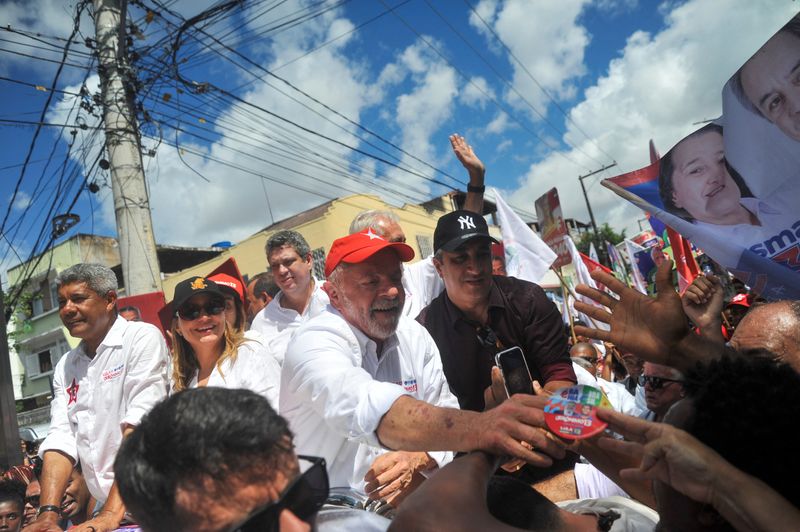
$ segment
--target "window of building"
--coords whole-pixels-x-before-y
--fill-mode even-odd
[[[420,254],[419,258],[423,259],[433,254],[432,238],[429,236],[416,235],[418,236],[416,237],[419,250],[420,250]]]
[[[326,256],[325,249],[322,247],[312,250],[313,273],[314,277],[319,280],[326,280],[325,271],[325,260]]]
[[[31,302],[32,316],[38,316],[44,312],[44,302],[40,293],[34,296]]]
[[[52,372],[55,366],[63,355],[69,350],[68,344],[63,339],[35,350],[37,351],[26,356],[26,368],[29,376],[34,377]]]
[[[58,286],[55,281],[50,283],[50,303],[49,310],[53,309],[58,308]]]

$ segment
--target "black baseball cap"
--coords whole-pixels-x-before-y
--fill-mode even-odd
[[[464,210],[457,210],[439,217],[434,234],[434,250],[437,252],[441,250],[446,251],[453,251],[470,240],[477,238],[481,238],[489,242],[500,243],[489,234],[488,226],[484,218],[475,212]]]
[[[172,306],[173,311],[177,311],[186,301],[195,295],[205,293],[218,296],[219,298],[224,299],[224,294],[215,282],[199,276],[195,276],[180,282],[175,286],[174,295]]]

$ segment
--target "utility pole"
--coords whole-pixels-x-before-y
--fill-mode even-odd
[[[126,52],[126,40],[125,21],[127,9],[127,0],[93,0],[95,15],[96,39],[104,114],[106,145],[110,164],[114,205],[123,276],[127,296],[131,295],[161,291],[160,269],[157,257],[148,196],[142,162],[141,148],[133,102],[134,98],[130,69]]]
[[[10,364],[10,356],[7,339],[3,288],[0,286],[0,469],[6,466],[22,464],[22,456],[20,448],[20,437],[16,413],[16,409]]]
[[[590,219],[594,234],[597,242],[598,252],[600,256],[606,259],[605,262],[608,262],[605,246],[599,242],[599,234],[593,212],[591,207],[583,180],[586,178],[616,166],[617,162],[612,162],[611,164],[606,165],[599,169],[582,176],[578,177],[583,193],[588,211],[589,211]]]

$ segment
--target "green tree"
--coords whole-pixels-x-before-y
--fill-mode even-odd
[[[607,255],[605,242],[607,241],[614,245],[618,244],[624,240],[627,232],[623,229],[621,233],[616,232],[608,223],[605,223],[599,227],[597,236],[591,230],[582,234],[580,240],[576,242],[576,246],[580,252],[589,255],[590,243],[594,243],[595,247],[602,262],[607,266],[610,264],[605,264]]]

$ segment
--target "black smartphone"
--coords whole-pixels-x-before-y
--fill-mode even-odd
[[[505,389],[509,397],[514,394],[521,393],[533,395],[534,393],[531,375],[522,350],[518,347],[512,347],[496,354],[495,359],[497,366],[500,367],[504,380]]]

